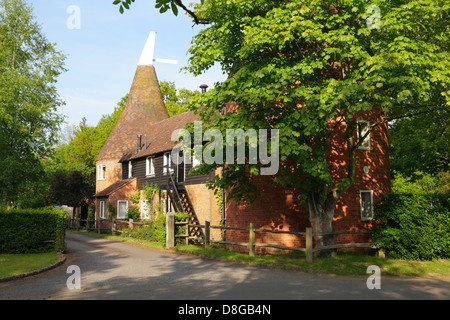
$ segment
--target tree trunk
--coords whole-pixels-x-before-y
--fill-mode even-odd
[[[306,205],[308,210],[312,231],[313,233],[323,233],[332,232],[333,228],[332,224],[337,201],[338,198],[331,194],[327,195],[326,198],[317,193],[313,193],[308,196]],[[334,237],[333,235],[319,235],[314,237],[314,247],[318,248],[335,244]],[[315,252],[315,257],[331,257],[336,251],[336,249],[329,249]]]

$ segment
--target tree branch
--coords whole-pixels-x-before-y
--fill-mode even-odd
[[[180,7],[194,19],[195,24],[209,24],[209,21],[206,19],[199,19],[197,15],[183,4],[181,0],[174,0],[175,3]]]

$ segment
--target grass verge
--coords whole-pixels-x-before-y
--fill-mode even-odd
[[[44,268],[53,264],[59,261],[60,257],[57,252],[51,252],[47,253],[25,254],[0,254],[0,279],[8,277],[22,274],[27,273]]]
[[[251,257],[247,254],[226,250],[223,246],[217,245],[211,246],[211,249],[205,249],[200,246],[188,245],[190,246],[180,245],[174,249],[179,252],[190,253],[210,257],[214,257],[235,262],[241,262],[280,268],[295,270],[329,273],[339,275],[363,275],[367,276],[367,268],[372,265],[380,267],[382,275],[398,276],[421,277],[441,277],[450,278],[450,260],[416,261],[393,259],[388,258],[382,259],[376,256],[357,254],[346,251],[341,251],[333,258],[314,259],[312,264],[307,263],[304,252],[292,252],[284,254],[274,255],[259,255]],[[145,246],[157,248],[165,248],[162,244],[136,239],[118,236],[82,232],[82,233]]]

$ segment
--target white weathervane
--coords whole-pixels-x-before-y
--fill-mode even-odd
[[[154,58],[154,54],[156,38],[156,32],[150,32],[150,34],[148,38],[145,46],[139,61],[139,65],[153,65],[154,62],[166,63],[171,64],[178,64],[178,60],[172,60],[166,59]]]

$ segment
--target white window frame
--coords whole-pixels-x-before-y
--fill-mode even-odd
[[[140,207],[140,213],[141,219],[149,219],[150,217],[150,208],[149,201],[147,200],[141,200]],[[147,210],[144,210],[144,206],[146,206]]]
[[[171,211],[171,202],[170,197],[167,197],[167,195],[166,190],[163,194],[163,196],[160,201],[161,201],[162,208],[163,212],[164,215]],[[167,202],[166,200],[167,198]],[[167,211],[168,210],[170,211]]]
[[[357,141],[359,142],[363,135],[364,136],[367,132],[367,130],[370,130],[370,121],[366,120],[357,120]],[[358,148],[358,149],[363,150],[371,150],[371,134],[369,131],[369,133]],[[367,129],[362,133],[360,135],[360,124],[365,124],[367,125]]]
[[[367,189],[365,190],[360,190],[360,205],[361,221],[369,221],[373,220],[374,216],[374,207],[373,194],[373,190],[369,190]],[[363,202],[363,193],[370,193],[370,211],[367,215],[366,213],[363,217],[364,210],[365,210]]]
[[[133,176],[133,165],[131,159],[128,163],[128,177],[130,180]]]
[[[102,219],[106,219],[106,201],[102,200],[100,201],[99,202],[99,218]]]
[[[153,156],[151,156],[146,158],[146,176],[154,176],[155,174],[155,167],[154,162],[155,164],[155,157]]]
[[[167,172],[166,168],[167,164],[169,165],[169,169],[171,173],[175,170],[173,169],[172,164],[172,160],[171,153],[169,152],[165,153],[164,152],[163,159],[163,174],[166,174]]]
[[[201,160],[197,157],[196,158],[195,153],[192,158],[192,168],[194,168],[199,165],[201,164]]]
[[[106,180],[106,166],[105,164],[101,164],[97,166],[97,171],[98,169],[97,176],[97,180]]]
[[[126,219],[128,212],[128,200],[118,200],[117,203],[117,219]],[[126,203],[126,211],[124,216],[120,215],[119,216],[120,212],[120,203],[122,203],[122,202]]]

